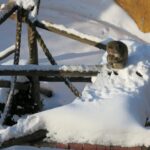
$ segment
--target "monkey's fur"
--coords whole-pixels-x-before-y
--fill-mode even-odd
[[[107,63],[109,64],[107,64],[109,68],[120,69],[124,68],[126,64],[128,57],[128,49],[126,45],[122,42],[118,41],[113,41],[109,42],[106,46],[106,50],[108,54],[107,57]]]

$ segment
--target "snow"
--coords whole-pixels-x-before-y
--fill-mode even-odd
[[[15,50],[15,45],[13,45],[9,47],[1,52],[0,53],[0,59],[4,57],[9,53],[13,53]]]
[[[119,70],[109,70],[104,67],[102,72],[98,76],[95,82],[91,85],[85,87],[82,94],[86,102],[81,102],[77,97],[71,104],[41,113],[38,116],[45,120],[46,127],[49,131],[48,139],[65,143],[71,142],[80,143],[86,143],[106,145],[119,145],[129,147],[140,146],[144,145],[146,146],[150,146],[150,132],[149,128],[144,128],[146,118],[150,116],[150,112],[149,108],[150,106],[149,97],[150,81],[149,77],[150,69],[150,64],[149,60],[150,56],[150,52],[148,50],[150,47],[147,45],[141,45],[137,46],[136,42],[131,43],[129,41],[124,41],[128,46],[128,42],[129,42],[130,46],[128,66],[125,69]],[[138,71],[142,76],[141,78],[136,72]],[[118,76],[114,74],[114,71],[118,72]],[[108,71],[113,73],[110,75],[108,75]],[[106,55],[104,55],[103,59],[106,59]]]
[[[37,9],[38,5],[37,7],[38,3],[37,5],[38,1],[39,0],[13,0],[11,1],[15,1],[14,2],[17,6],[21,7],[26,10],[30,10],[28,11],[32,10],[31,11],[29,15],[29,17],[31,20],[35,20],[35,19],[37,15],[37,11],[38,7]]]
[[[100,39],[94,36],[84,34],[79,32],[74,29],[67,29],[65,26],[56,24],[49,24],[49,23],[45,21],[40,21],[47,26],[49,26],[49,25],[54,28],[59,29],[57,30],[63,31],[69,34],[72,34],[78,37],[78,36],[82,38],[83,39],[90,39],[88,40],[92,41],[96,43],[99,43],[100,41]]]
[[[116,4],[111,0],[75,0],[77,1],[71,0],[44,0],[41,5],[41,12],[40,17],[63,25],[65,26],[57,26],[61,29],[66,30],[66,27],[74,28],[72,32],[79,34],[78,31],[97,37],[100,41],[105,39],[105,41],[112,39],[119,40],[127,44],[129,51],[129,58],[126,68],[119,70],[110,70],[104,65],[100,73],[92,84],[87,84],[82,91],[82,96],[85,101],[83,101],[68,94],[66,87],[62,84],[42,83],[43,85],[54,89],[55,96],[50,99],[43,97],[46,111],[33,115],[29,116],[25,119],[19,120],[17,124],[11,127],[1,127],[0,134],[0,142],[4,141],[13,137],[17,137],[37,130],[45,127],[49,132],[46,140],[51,141],[55,141],[65,143],[69,142],[86,143],[108,145],[118,145],[130,147],[139,146],[150,146],[150,128],[144,126],[147,118],[150,117],[150,104],[149,100],[150,94],[150,80],[149,76],[150,72],[150,46],[148,43],[150,39],[150,33],[145,34],[140,31],[134,21]],[[72,41],[68,39],[40,30],[40,31],[52,53],[59,64],[106,64],[106,60],[107,54],[105,53],[101,59],[102,52],[92,47]],[[23,35],[22,57],[27,58],[26,34]],[[40,62],[42,64],[47,64],[43,53],[39,50]],[[2,43],[2,49],[12,41],[10,37],[6,42]],[[2,26],[2,29],[8,28],[7,33],[12,30],[7,23],[6,27]],[[84,85],[76,84],[81,90]],[[15,149],[21,149],[24,147],[15,147]],[[64,65],[63,67],[64,71],[66,69]],[[0,31],[2,34],[5,31]]]

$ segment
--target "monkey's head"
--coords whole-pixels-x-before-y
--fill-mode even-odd
[[[127,51],[127,46],[123,43],[119,41],[112,41],[108,43],[106,47],[106,48],[108,55],[113,55],[115,57],[121,57],[125,52],[126,49]]]

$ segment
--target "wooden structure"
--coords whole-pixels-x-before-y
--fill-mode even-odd
[[[51,91],[47,91],[40,87],[40,81],[54,82],[64,82],[68,87],[74,94],[76,96],[82,99],[82,95],[78,90],[70,81],[77,82],[90,82],[90,77],[94,75],[95,76],[100,71],[102,66],[80,66],[82,65],[74,66],[59,66],[51,54],[49,50],[44,41],[39,33],[36,29],[36,27],[73,39],[93,46],[104,50],[106,49],[106,45],[99,42],[98,38],[81,33],[65,28],[66,27],[60,29],[59,25],[54,24],[50,22],[35,20],[34,22],[30,20],[28,16],[30,12],[13,4],[8,9],[7,4],[0,12],[1,13],[0,18],[0,24],[6,21],[10,17],[17,21],[16,32],[16,43],[7,49],[0,53],[1,54],[0,59],[1,60],[14,53],[14,65],[10,66],[0,66],[0,76],[4,75],[7,76],[12,76],[11,81],[0,81],[0,87],[6,87],[10,88],[10,90],[8,98],[3,111],[2,120],[3,124],[6,124],[8,116],[10,118],[10,112],[13,102],[14,94],[16,89],[22,90],[29,89],[32,99],[36,105],[36,110],[41,111],[42,103],[40,99],[40,92],[46,94],[44,95],[50,96],[49,92],[51,93]],[[19,66],[20,53],[21,41],[22,23],[26,23],[28,28],[28,35],[29,57],[29,65]],[[39,43],[51,65],[41,66],[38,65],[38,49],[37,42]],[[27,84],[17,82],[17,76],[26,76],[29,81]],[[40,0],[38,2],[38,9],[40,5]],[[37,9],[36,15],[38,15],[38,11]]]

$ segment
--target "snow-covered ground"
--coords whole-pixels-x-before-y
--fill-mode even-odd
[[[45,98],[44,103],[45,103],[44,112],[36,114],[24,120],[19,120],[17,125],[16,125],[11,128],[5,128],[0,130],[0,139],[1,141],[24,134],[28,132],[32,132],[40,128],[45,127],[49,132],[47,136],[47,140],[52,140],[65,143],[70,142],[84,142],[88,143],[129,146],[134,146],[141,145],[150,146],[150,129],[144,127],[145,122],[147,117],[150,117],[150,104],[149,100],[150,94],[150,81],[149,77],[150,71],[150,45],[148,44],[150,40],[150,33],[145,34],[140,31],[139,30],[133,20],[112,0],[75,0],[43,0],[41,4],[40,16],[38,17],[41,19],[49,20],[55,23],[64,25],[87,34],[95,36],[101,40],[111,40],[109,39],[121,40],[126,43],[129,49],[129,57],[127,67],[121,70],[109,70],[105,67],[103,68],[101,73],[98,75],[93,84],[88,84],[75,83],[76,86],[82,93],[84,101],[74,97],[63,83],[41,83],[45,86],[54,90],[54,96],[50,99]],[[95,64],[106,63],[106,54],[103,55],[104,52],[90,46],[54,34],[39,30],[46,42],[48,47],[59,64]],[[10,20],[0,27],[0,33],[2,40],[0,48],[4,49],[12,44],[15,40],[15,26],[14,22]],[[26,33],[26,29],[24,24],[22,43],[22,59],[27,59],[28,55]],[[40,64],[48,64],[48,63],[41,49],[39,47]],[[23,149],[23,147],[13,147],[12,149]],[[0,0],[1,3],[5,1]]]

